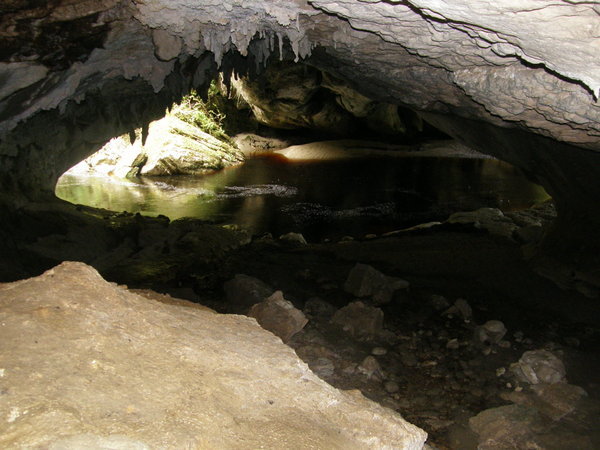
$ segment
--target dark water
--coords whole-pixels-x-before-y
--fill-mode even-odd
[[[434,220],[443,220],[452,212],[470,210],[485,206],[499,208],[505,211],[524,208],[548,198],[543,188],[528,181],[518,170],[507,164],[491,159],[429,158],[385,158],[315,162],[289,162],[273,156],[248,160],[245,164],[202,177],[163,177],[134,181],[103,177],[64,175],[59,182],[55,191],[59,197],[70,202],[119,211],[139,212],[150,215],[162,214],[174,219],[186,216],[209,220],[213,222],[237,224],[256,233],[271,232],[275,235],[290,231],[298,231],[313,239],[346,235],[360,236],[371,232],[380,233]]]

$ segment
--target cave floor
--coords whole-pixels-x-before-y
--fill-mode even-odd
[[[600,397],[600,359],[597,351],[600,335],[597,303],[573,291],[565,291],[535,273],[524,260],[517,243],[468,227],[444,226],[386,237],[304,245],[279,241],[268,237],[256,237],[191,220],[169,222],[167,218],[148,218],[126,214],[119,215],[83,208],[64,207],[34,209],[14,215],[5,234],[12,240],[3,250],[1,268],[4,279],[35,275],[63,260],[81,260],[95,266],[106,279],[137,288],[151,289],[209,306],[220,312],[235,312],[225,300],[222,284],[240,273],[255,277],[284,292],[284,296],[307,314],[310,323],[288,343],[319,376],[340,389],[359,389],[368,397],[401,413],[406,419],[428,431],[433,448],[463,449],[476,448],[478,438],[468,428],[468,419],[484,410],[514,402],[515,387],[506,370],[527,350],[546,348],[559,355],[566,366],[568,382],[586,389],[589,402],[563,420],[543,424],[544,434],[535,441],[544,448],[597,448],[600,443],[597,402]],[[358,340],[330,324],[332,312],[357,299],[342,289],[349,272],[357,262],[371,265],[383,273],[410,281],[410,290],[396,293],[392,302],[382,305],[385,332],[371,339]],[[504,345],[481,346],[473,338],[475,327],[489,320],[501,320],[508,330]],[[432,295],[443,296],[451,306],[457,298],[464,298],[473,310],[469,320],[444,312],[432,300]],[[366,357],[374,353],[379,367],[363,368]],[[447,347],[454,338],[459,345]],[[315,309],[314,303],[326,306]]]
[[[508,374],[510,364],[518,361],[524,351],[545,348],[559,354],[566,366],[568,382],[583,387],[594,401],[600,398],[600,386],[597,375],[600,371],[598,313],[595,302],[576,293],[564,291],[535,273],[522,258],[519,246],[512,242],[472,229],[442,229],[438,229],[382,238],[303,246],[285,246],[273,241],[257,241],[232,253],[225,266],[224,279],[240,273],[253,276],[284,292],[287,299],[306,311],[306,300],[318,298],[338,308],[356,300],[341,287],[356,262],[372,265],[385,274],[409,280],[411,289],[395,296],[392,303],[380,306],[384,313],[384,326],[389,335],[368,342],[355,340],[332,328],[327,314],[313,315],[307,327],[295,336],[290,344],[308,364],[334,386],[344,389],[359,389],[368,397],[398,411],[408,420],[427,430],[433,447],[459,449],[476,448],[477,437],[468,429],[468,419],[483,410],[507,404],[515,387]],[[509,331],[505,338],[509,347],[478,345],[473,339],[474,328],[489,320],[501,320]],[[573,441],[571,428],[561,423],[545,424],[550,436],[542,448],[587,448],[587,441]],[[474,312],[469,321],[443,314],[430,300],[433,295],[443,295],[451,304],[458,298],[465,298]],[[375,348],[384,348],[386,353],[376,356],[384,374],[364,375],[359,365]],[[586,418],[579,420],[579,424],[592,420],[581,432],[598,446],[598,419],[591,419],[598,411],[595,405]],[[398,384],[399,391],[390,393],[385,387],[388,381]],[[461,344],[455,349],[445,347],[452,338]],[[210,306],[218,308],[221,294],[217,293]]]

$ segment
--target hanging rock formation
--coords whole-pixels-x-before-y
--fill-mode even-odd
[[[43,3],[14,0],[0,7],[0,190],[9,198],[50,199],[58,175],[102,146],[109,138],[129,131],[163,115],[164,109],[193,87],[203,89],[219,68],[225,72],[256,73],[273,57],[303,61],[339,79],[372,100],[410,108],[436,127],[473,147],[519,166],[542,184],[555,199],[559,216],[544,243],[546,257],[563,259],[574,268],[561,278],[566,286],[584,282],[598,285],[600,242],[596,231],[600,228],[600,104],[600,7],[597,2],[536,0],[483,2],[427,0],[289,0],[273,2],[230,0],[146,0],[142,2],[119,0],[59,0]],[[554,268],[542,271],[550,277]]]

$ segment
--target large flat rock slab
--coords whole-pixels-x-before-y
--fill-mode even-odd
[[[122,287],[104,281],[94,269],[82,263],[66,262],[36,278],[0,285],[0,447],[68,449],[93,448],[132,449],[169,448],[294,448],[331,449],[369,448],[420,449],[426,438],[426,433],[403,420],[399,415],[368,400],[358,393],[339,391],[318,378],[280,339],[259,327],[254,319],[235,315],[221,315],[190,303],[158,301],[135,294]]]

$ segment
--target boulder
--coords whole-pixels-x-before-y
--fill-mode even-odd
[[[223,285],[227,300],[234,310],[245,313],[252,305],[262,302],[267,298],[272,295],[275,290],[271,286],[256,278],[243,274],[237,274],[234,278],[228,281]]]
[[[476,328],[475,332],[475,336],[477,341],[482,344],[486,344],[490,345],[499,343],[505,335],[507,331],[506,327],[501,321],[497,320],[491,320]]]
[[[566,373],[564,365],[561,360],[549,351],[545,350],[526,351],[517,363],[511,365],[510,370],[520,382],[527,384],[535,385],[541,383],[546,383],[551,384],[555,383],[566,382]]]
[[[544,383],[532,386],[532,390],[538,397],[540,406],[537,408],[541,413],[549,417],[553,420],[559,420],[576,410],[579,403],[587,394],[585,390],[578,386],[565,383],[560,383],[548,384]]]
[[[519,405],[508,405],[485,410],[473,417],[469,419],[469,426],[479,437],[479,445],[476,447],[481,450],[492,450],[511,449],[542,448],[538,446],[530,446],[534,442],[534,435],[531,429],[540,424],[540,418],[536,410],[531,408]]]
[[[302,234],[293,232],[288,233],[280,236],[279,239],[286,242],[295,243],[303,245],[307,245],[307,242]]]
[[[444,312],[444,315],[456,315],[462,318],[465,322],[469,322],[472,317],[472,309],[468,302],[464,299],[460,298],[455,301],[453,305]]]
[[[345,291],[357,297],[366,297],[371,296],[375,304],[381,305],[391,302],[394,292],[401,289],[406,289],[410,286],[407,281],[397,278],[385,275],[369,265],[357,263],[350,272],[344,286]]]
[[[565,383],[556,383],[552,384],[540,383],[531,387],[532,390],[516,392],[503,393],[502,398],[524,406],[534,408],[543,416],[553,421],[559,421],[564,417],[572,413],[583,404],[583,400],[588,397],[586,391],[581,387]],[[580,419],[586,415],[585,408],[581,408],[585,411],[580,414]]]
[[[515,231],[520,228],[510,218],[504,215],[502,211],[496,208],[481,208],[475,211],[454,213],[447,219],[447,223],[452,224],[470,224],[479,229],[483,229],[494,235],[501,236],[512,240]]]
[[[94,269],[82,263],[66,262],[36,278],[0,285],[0,386],[0,448],[40,448],[63,449],[106,448],[116,449],[247,448],[385,448],[420,449],[427,436],[425,432],[403,420],[400,415],[361,396],[340,391],[321,380],[278,338],[260,328],[253,319],[235,315],[222,315],[185,301],[172,304],[141,297],[102,279]]]
[[[317,297],[309,298],[305,303],[303,312],[310,317],[325,318],[330,319],[336,311],[336,307],[329,303],[324,300]]]
[[[336,312],[331,320],[332,323],[341,327],[355,338],[367,340],[372,339],[382,331],[383,327],[383,319],[384,315],[382,309],[366,305],[360,301],[356,301],[340,309]]]
[[[108,174],[120,177],[144,175],[153,176],[178,175],[198,175],[240,163],[245,159],[242,153],[235,147],[218,139],[173,115],[169,114],[163,118],[149,124],[147,140],[137,139],[132,142],[130,137],[124,136],[113,138],[101,149],[72,168],[69,172],[77,174],[85,173]]]
[[[281,338],[283,342],[288,342],[292,336],[301,331],[308,322],[308,320],[301,311],[295,308],[292,303],[284,298],[282,291],[275,291],[272,295],[262,302],[252,306],[248,315],[256,319],[260,326]]]

